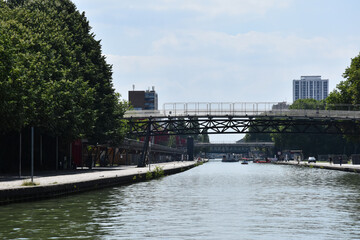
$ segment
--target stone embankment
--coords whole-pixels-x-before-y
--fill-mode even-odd
[[[306,161],[300,161],[299,163],[296,161],[278,161],[277,164],[288,165],[292,165],[303,166],[308,167],[325,169],[334,170],[344,171],[349,172],[360,173],[360,165],[345,164],[339,165],[341,164],[331,164],[327,162],[323,162],[309,163]]]
[[[179,162],[173,162],[154,164],[146,167],[140,168],[133,166],[128,166],[101,168],[96,168],[92,170],[86,169],[82,169],[66,172],[44,173],[34,176],[33,181],[37,186],[22,186],[26,183],[30,182],[29,177],[20,179],[17,177],[4,177],[0,178],[0,204],[6,204],[14,202],[27,201],[60,196],[118,185],[124,185],[148,180],[147,172],[152,172],[160,169],[164,175],[168,175],[178,173],[194,167],[198,165],[198,161],[183,161]]]

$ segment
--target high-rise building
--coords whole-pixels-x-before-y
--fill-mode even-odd
[[[129,91],[128,94],[129,98],[128,99],[131,105],[133,106],[134,110],[158,110],[158,96],[156,92],[154,87],[152,87],[152,90],[141,91],[137,91],[133,90],[134,91]]]
[[[328,84],[329,80],[327,79],[321,79],[321,76],[301,76],[301,80],[293,80],[293,101],[295,101],[299,99],[309,99],[309,98],[317,100],[321,100],[325,99],[328,95]]]

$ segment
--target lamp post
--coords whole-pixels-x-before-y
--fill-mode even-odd
[[[33,182],[34,166],[34,127],[31,127],[31,182]]]

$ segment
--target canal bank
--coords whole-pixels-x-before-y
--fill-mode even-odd
[[[299,163],[296,161],[280,161],[276,162],[276,164],[287,165],[293,165],[305,167],[316,168],[341,171],[349,172],[360,173],[360,165],[345,164],[339,165],[341,164],[332,164],[325,162],[308,163],[307,161],[300,161]]]
[[[0,205],[16,202],[27,201],[54,197],[76,193],[108,187],[118,185],[124,185],[148,180],[150,176],[149,172],[163,171],[163,175],[169,175],[185,171],[198,165],[198,161],[180,161],[176,162],[172,162],[153,164],[149,166],[140,168],[133,166],[110,167],[104,168],[96,168],[91,170],[87,169],[79,169],[75,171],[46,173],[41,173],[35,176],[33,182],[38,185],[34,186],[22,186],[26,182],[30,182],[29,177],[20,179],[17,177],[5,177],[0,180]]]

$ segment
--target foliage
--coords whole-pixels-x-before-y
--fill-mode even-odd
[[[41,184],[35,182],[29,181],[25,181],[20,185],[23,186],[37,186]]]
[[[153,177],[153,175],[151,171],[148,171],[146,174],[146,180],[151,180]]]
[[[195,165],[195,166],[199,166],[204,164],[204,161],[197,161]]]
[[[152,171],[153,175],[154,178],[156,179],[160,178],[164,176],[164,171],[162,167],[156,166],[154,170]]]
[[[314,99],[299,99],[294,102],[294,103],[289,106],[289,109],[310,109],[317,110],[315,109],[324,110],[325,108],[326,103],[325,100],[318,101]]]
[[[112,85],[112,70],[110,65],[106,63],[106,58],[102,55],[100,42],[95,39],[84,13],[77,11],[76,6],[69,0],[8,0],[7,2],[0,0],[0,116],[0,134],[12,131],[20,131],[26,127],[33,126],[40,128],[44,132],[71,140],[82,137],[87,137],[95,143],[108,141],[119,142],[123,138],[126,131],[120,118],[124,113],[128,106],[126,102],[120,100],[120,95],[116,94]]]
[[[352,59],[350,67],[346,68],[345,72],[344,72],[343,76],[346,80],[342,81],[338,84],[336,89],[330,93],[327,99],[327,103],[340,104],[360,104],[360,52],[356,57]]]
[[[336,89],[330,93],[327,99],[326,99],[328,103],[333,104],[352,104],[354,109],[358,109],[360,102],[360,52],[356,57],[351,60],[350,68],[348,66],[342,76],[347,80],[342,81],[338,84]],[[346,136],[347,140],[358,143],[360,142],[360,136]],[[344,105],[344,110],[346,110],[350,107]]]

